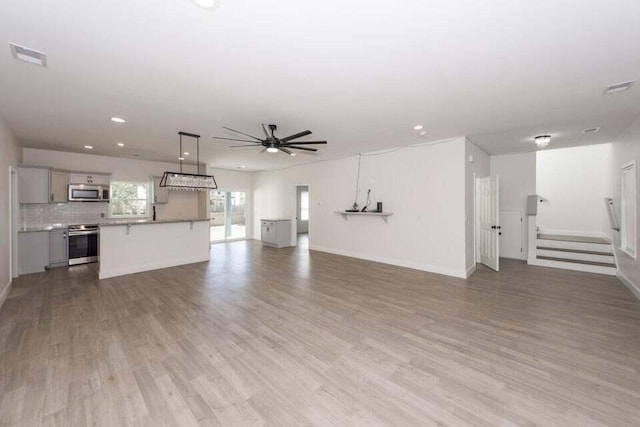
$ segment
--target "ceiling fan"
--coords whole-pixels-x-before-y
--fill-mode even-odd
[[[223,126],[224,129],[252,138],[252,140],[221,137],[212,137],[215,139],[232,141],[247,142],[252,143],[247,145],[239,145],[229,147],[234,148],[255,147],[260,146],[264,147],[261,152],[276,153],[280,151],[292,156],[297,154],[290,150],[300,150],[312,152],[319,151],[314,148],[302,147],[299,145],[308,145],[327,144],[327,141],[307,141],[291,142],[294,140],[313,133],[307,130],[283,138],[275,137],[274,132],[278,129],[275,124],[266,125],[262,123],[262,127],[266,137],[263,139],[250,135],[246,133]]]

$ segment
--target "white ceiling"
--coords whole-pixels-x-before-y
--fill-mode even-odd
[[[222,0],[219,8],[210,12],[197,7],[189,0],[113,0],[100,2],[23,0],[3,3],[0,22],[0,98],[0,114],[23,146],[83,152],[83,144],[94,145],[93,153],[174,161],[177,156],[177,130],[203,134],[201,155],[208,164],[228,169],[244,164],[248,170],[267,169],[456,136],[466,135],[491,154],[534,150],[532,136],[543,133],[553,134],[552,147],[608,142],[640,114],[640,83],[629,92],[602,97],[605,85],[640,78],[640,3],[636,0],[600,1],[558,0],[410,0],[399,2],[384,0],[340,0],[306,1]],[[258,149],[231,149],[210,139],[212,135],[231,136],[220,128],[225,125],[260,136],[260,122],[279,124],[281,137],[308,128],[315,133],[306,139],[327,139],[330,144],[315,155],[258,154]],[[14,61],[6,44],[11,41],[47,53],[47,69]],[[587,137],[581,134],[582,129],[601,126],[601,132]],[[429,134],[421,139],[412,127],[422,123]],[[125,117],[128,123],[119,126],[108,119],[113,116]],[[124,149],[116,146],[117,140],[126,142]]]

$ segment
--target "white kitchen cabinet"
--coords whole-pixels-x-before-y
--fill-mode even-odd
[[[164,187],[160,187],[160,182],[162,178],[160,177],[153,177],[153,204],[161,204],[168,203],[169,196],[169,192],[168,188]]]
[[[35,232],[27,232],[19,233],[18,238],[18,256],[19,270],[20,274],[27,274],[44,271],[45,267],[49,265],[49,231],[39,231]]]
[[[68,202],[68,193],[69,177],[69,173],[62,171],[52,170],[50,174],[50,182],[51,192],[49,201],[52,203],[64,203]]]
[[[110,175],[101,174],[83,173],[71,173],[69,184],[80,184],[103,185],[109,185],[110,179]]]
[[[261,219],[261,239],[263,244],[279,248],[291,246],[291,221],[288,219]]]
[[[18,167],[18,199],[20,204],[38,204],[49,203],[50,199],[50,169],[37,167]]]
[[[51,267],[68,266],[68,231],[65,227],[64,229],[54,229],[49,232],[49,261],[48,265]]]

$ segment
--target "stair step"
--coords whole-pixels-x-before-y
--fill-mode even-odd
[[[576,251],[549,249],[543,249],[537,248],[536,253],[537,257],[543,257],[563,260],[565,259],[575,261],[573,262],[582,261],[596,263],[615,264],[615,262],[613,254],[591,253],[583,251]]]
[[[545,267],[584,272],[614,276],[617,274],[617,269],[612,266],[604,266],[571,262],[566,262],[555,259],[536,258],[529,264]]]
[[[561,252],[578,253],[587,255],[594,255],[613,256],[613,252],[611,250],[607,251],[593,251],[576,249],[558,248],[541,246],[537,246],[537,250],[551,250]]]
[[[537,256],[538,259],[568,263],[580,264],[597,266],[604,267],[616,268],[615,264],[609,263],[597,262],[571,259],[567,258],[559,258],[544,256]]]
[[[541,234],[543,233],[537,235],[538,239],[547,240],[551,240],[571,242],[587,243],[606,244],[610,244],[610,240],[606,238],[602,237],[580,236],[561,235],[547,234]]]
[[[580,251],[599,252],[604,252],[611,253],[611,245],[608,243],[592,243],[568,241],[554,240],[538,239],[536,246],[540,247],[558,249],[576,250]]]

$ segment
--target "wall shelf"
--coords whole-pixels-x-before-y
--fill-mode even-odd
[[[337,211],[334,213],[341,215],[347,221],[349,216],[375,216],[380,217],[386,222],[388,221],[388,217],[394,214],[391,212],[351,212],[341,211]]]

